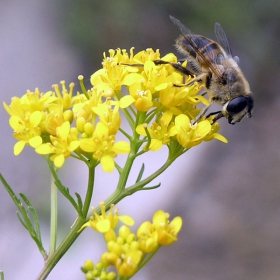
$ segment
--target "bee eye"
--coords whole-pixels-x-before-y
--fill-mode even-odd
[[[246,97],[241,96],[236,98],[235,98],[230,101],[227,106],[227,109],[228,113],[232,114],[236,114],[242,111],[247,105],[248,107],[248,101]]]

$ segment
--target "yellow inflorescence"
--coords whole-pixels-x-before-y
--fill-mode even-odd
[[[114,229],[117,224],[111,221],[109,222],[112,218],[112,206],[110,212],[110,214],[104,216],[103,209],[101,215],[96,214],[84,226],[92,227],[94,229],[104,234],[105,241],[107,242],[107,252],[103,253],[99,262],[95,266],[92,261],[88,260],[85,263],[83,269],[87,278],[90,274],[93,277],[85,279],[97,279],[102,273],[106,275],[110,273],[116,277],[116,275],[108,271],[114,268],[118,276],[125,277],[131,277],[137,272],[150,256],[158,250],[160,246],[167,246],[177,241],[177,237],[182,227],[182,221],[181,217],[175,217],[170,223],[169,218],[169,214],[161,210],[156,212],[153,217],[152,222],[146,221],[139,227],[136,234],[132,232],[130,228],[131,224],[122,225],[116,233]],[[98,229],[97,222],[107,220],[107,226],[105,231],[105,227]],[[130,216],[120,216],[127,219]],[[116,219],[118,222],[120,219]]]
[[[124,50],[109,50],[109,57],[104,52],[103,68],[95,72],[91,77],[92,88],[86,92],[73,94],[75,84],[71,83],[68,90],[63,80],[61,87],[54,85],[53,90],[42,94],[37,88],[34,92],[29,91],[21,97],[13,97],[10,105],[3,104],[10,117],[10,125],[14,131],[14,136],[18,141],[14,147],[14,155],[20,154],[26,145],[33,147],[38,154],[45,155],[49,154],[56,167],[61,167],[67,158],[71,156],[84,161],[93,161],[96,165],[100,163],[103,169],[108,172],[114,171],[115,165],[114,159],[119,154],[126,154],[130,152],[135,128],[144,141],[150,144],[145,146],[145,151],[151,150],[155,151],[161,149],[163,145],[169,145],[170,141],[177,141],[183,148],[188,149],[204,141],[208,141],[214,138],[226,142],[225,138],[218,133],[219,127],[216,123],[213,127],[208,119],[193,124],[200,110],[196,107],[199,103],[208,104],[207,100],[199,94],[201,86],[195,83],[189,86],[183,86],[184,79],[190,81],[191,77],[185,77],[177,71],[169,63],[154,63],[160,60],[167,62],[177,63],[177,58],[173,53],[160,58],[160,52],[149,49],[135,54],[133,47],[129,54]],[[121,109],[130,124],[132,132],[123,131],[120,114]],[[121,130],[130,141],[117,141],[116,137]]]

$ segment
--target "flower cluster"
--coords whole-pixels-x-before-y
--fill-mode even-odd
[[[183,83],[189,82],[192,77],[185,77],[173,67],[171,63],[177,63],[176,55],[170,54],[160,58],[160,52],[150,49],[134,54],[133,47],[129,54],[124,50],[109,50],[109,57],[104,53],[103,67],[91,76],[92,89],[86,91],[83,84],[83,77],[79,77],[82,93],[73,94],[74,86],[72,82],[67,90],[65,82],[61,82],[61,90],[58,85],[53,85],[53,90],[43,93],[36,88],[34,92],[28,91],[21,98],[13,97],[10,105],[3,104],[10,117],[10,125],[14,131],[14,136],[18,141],[14,147],[14,155],[20,154],[26,145],[33,147],[38,154],[49,155],[56,167],[60,168],[68,157],[72,156],[85,162],[91,162],[95,165],[100,164],[105,171],[110,172],[114,170],[115,164],[114,158],[119,154],[128,154],[141,135],[141,144],[146,143],[144,151],[161,149],[163,145],[169,145],[170,141],[177,141],[184,149],[188,149],[199,144],[204,140],[208,141],[214,138],[226,142],[225,138],[216,132],[220,129],[216,124],[214,130],[209,119],[202,120],[198,123],[194,122],[200,110],[196,106],[201,103],[207,106],[208,102],[199,92],[202,86],[195,82],[188,86]],[[120,110],[122,111],[131,130],[131,134],[121,127]],[[117,141],[116,138],[119,131],[127,137],[128,141]]]
[[[132,232],[129,226],[133,225],[133,220],[128,216],[118,216],[117,211],[113,214],[112,205],[108,215],[105,212],[105,207],[104,203],[101,203],[101,215],[99,215],[93,210],[94,215],[90,219],[82,228],[86,227],[90,227],[99,232],[103,233],[107,244],[107,250],[101,257],[99,262],[95,264],[90,260],[85,261],[84,266],[82,269],[86,275],[86,279],[100,279],[101,275],[103,275],[103,279],[116,279],[116,275],[114,271],[108,271],[114,268],[118,275],[122,277],[131,277],[156,253],[160,246],[167,246],[177,241],[177,236],[182,227],[182,221],[181,217],[176,217],[169,223],[169,214],[161,210],[158,211],[154,214],[152,222],[147,221],[141,224],[136,234]],[[116,234],[115,229],[119,220],[127,224],[121,226]]]

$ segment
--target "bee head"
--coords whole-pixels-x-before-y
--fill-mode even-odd
[[[235,124],[236,122],[240,122],[246,115],[250,118],[252,115],[251,113],[254,105],[254,101],[252,97],[250,96],[238,96],[225,104],[222,111],[224,116],[225,116],[230,124]]]

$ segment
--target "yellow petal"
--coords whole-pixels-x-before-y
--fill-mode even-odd
[[[153,71],[153,70],[155,67],[155,63],[149,60],[145,62],[144,65],[144,69],[145,73],[147,73],[151,71]]]
[[[191,140],[197,140],[201,139],[207,135],[210,131],[211,129],[211,125],[209,121],[207,120],[203,121],[201,121],[198,125],[195,131],[195,138]]]
[[[38,126],[42,119],[42,113],[38,111],[33,112],[30,116],[30,125],[31,123],[34,127]]]
[[[135,104],[134,104],[137,110],[140,111],[146,112],[147,111],[153,106],[153,102],[146,97],[141,97],[143,98],[138,98],[135,102]]]
[[[80,147],[83,151],[88,152],[93,152],[95,151],[95,147],[94,142],[90,139],[86,138],[88,139],[82,139],[80,142]]]
[[[4,107],[8,114],[10,115],[14,114],[13,113],[9,106],[4,102],[3,103]]]
[[[178,132],[177,128],[175,126],[171,127],[171,129],[169,131],[169,136],[173,136],[177,134]]]
[[[171,111],[169,110],[167,111],[165,111],[161,119],[165,125],[168,125],[169,124],[171,120],[173,115]]]
[[[125,108],[131,105],[135,100],[131,95],[127,95],[123,97],[120,99],[120,108]]]
[[[161,58],[163,61],[167,61],[176,63],[177,62],[177,58],[173,53],[169,53],[167,54]]]
[[[42,144],[42,138],[39,136],[34,136],[36,137],[31,137],[33,138],[29,139],[29,143],[31,147],[36,148],[40,145]]]
[[[14,146],[14,155],[16,155],[16,156],[20,154],[24,148],[25,146],[25,141],[21,141],[17,142]]]
[[[21,130],[23,125],[22,122],[21,118],[17,116],[14,115],[10,117],[9,122],[10,126],[12,127],[14,131],[19,131]]]
[[[222,135],[218,133],[214,133],[213,136],[214,138],[221,141],[221,142],[228,143],[228,140]]]
[[[157,225],[166,224],[166,218],[170,217],[169,216],[169,214],[164,212],[163,210],[158,210],[153,216],[153,224],[159,224]]]
[[[174,218],[170,223],[170,227],[172,228],[172,232],[176,233],[176,234],[181,230],[183,223],[183,221],[181,217],[178,216]]]
[[[66,122],[64,122],[61,126],[57,128],[57,132],[56,132],[59,138],[63,139],[67,137],[69,134],[70,128],[70,124],[67,120]]]
[[[124,223],[125,224],[129,226],[133,226],[134,225],[134,221],[133,218],[127,215],[121,215],[123,216],[118,216],[118,219]]]
[[[128,143],[124,141],[120,141],[116,143],[115,143],[113,147],[113,149],[116,153],[121,154],[125,154],[129,152],[130,151],[130,147],[129,143]]]
[[[110,227],[110,221],[106,219],[104,220],[103,220],[96,222],[96,228],[99,232],[104,233],[108,231],[109,231]]]
[[[185,115],[183,114],[178,115],[175,119],[175,124],[178,130],[181,128],[183,128],[188,131],[189,129],[190,122],[189,118]]]
[[[136,82],[140,83],[144,81],[145,80],[143,76],[137,73],[132,73],[128,75],[124,78],[123,83],[123,85],[127,85],[129,86]]]
[[[156,92],[157,91],[160,91],[166,89],[168,87],[168,83],[163,83],[159,85],[154,88]]]
[[[54,147],[49,144],[43,144],[39,146],[35,149],[36,153],[44,155],[46,154],[50,154],[55,152],[54,149]]]
[[[153,151],[157,151],[161,149],[162,147],[162,141],[161,141],[157,139],[151,139],[151,143],[149,147],[149,149]]]
[[[139,135],[146,136],[147,136],[144,126],[147,127],[147,125],[145,124],[141,124],[137,126],[136,131]]]
[[[54,160],[54,163],[56,167],[60,168],[64,163],[65,159],[64,155],[60,154],[61,155],[56,156]]]
[[[115,163],[114,165],[114,161],[111,156],[106,155],[101,157],[100,162],[102,167],[105,172],[110,172],[114,171]]]
[[[167,246],[172,244],[177,241],[177,236],[173,235],[168,232],[164,230],[160,232],[158,238],[158,242],[160,245]]]
[[[102,75],[106,74],[105,73],[105,69],[101,69],[97,71],[92,75],[91,76],[90,81],[92,85],[96,85],[102,82],[103,82],[101,76]]]
[[[73,151],[77,149],[80,145],[80,141],[73,141],[69,144],[68,149],[68,150],[72,152]]]

